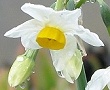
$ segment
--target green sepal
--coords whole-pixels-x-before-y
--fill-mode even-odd
[[[102,0],[96,0],[99,2],[100,8],[100,12],[104,23],[107,28],[109,34],[110,36],[110,7]]]

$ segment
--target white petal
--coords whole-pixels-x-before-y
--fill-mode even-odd
[[[106,85],[110,82],[110,69],[99,69],[101,70],[97,70],[92,76],[91,79],[88,83],[86,89],[87,90],[103,90]]]
[[[74,30],[73,29],[69,29],[72,27],[73,28],[73,25],[71,25],[71,24],[67,22],[68,21],[64,19],[66,18],[60,16],[62,15],[58,13],[54,13],[50,15],[49,18],[49,23],[46,24],[51,27],[51,26],[59,29],[63,32],[66,33],[64,32],[69,32],[70,30]]]
[[[110,90],[110,81],[107,85],[109,89]]]
[[[66,38],[67,42],[66,40],[66,44],[64,48],[65,49],[57,50],[50,50],[51,56],[52,56],[53,64],[56,70],[56,71],[60,71],[63,70],[67,62],[73,55],[74,51],[76,48],[76,42],[75,38],[71,36],[67,36]]]
[[[36,19],[40,21],[44,21],[48,19],[49,15],[54,11],[52,8],[46,7],[42,5],[36,5],[28,3],[25,4],[21,7],[22,11],[23,11],[31,16]]]
[[[28,33],[27,35],[21,37],[21,41],[23,46],[27,49],[28,48],[34,49],[38,49],[41,48],[36,41],[36,33],[30,33],[32,34]]]
[[[57,27],[55,28],[60,28],[63,32],[67,32],[71,30],[73,30],[73,28],[78,27],[78,19],[81,14],[81,10],[79,9],[72,11],[65,10],[63,11],[58,11],[54,13],[50,14],[49,18],[49,22],[48,25],[53,26]]]
[[[50,26],[58,28],[62,30],[62,25],[64,27],[65,24],[66,26],[66,20],[64,20],[64,18],[59,15],[61,14],[56,13],[52,13],[49,17],[49,23],[46,24],[49,26]],[[63,31],[64,33],[64,30]]]
[[[9,37],[15,38],[22,37],[22,36],[32,32],[36,32],[37,33],[40,29],[41,31],[41,29],[43,26],[40,22],[34,19],[30,19],[32,20],[27,21],[20,25],[12,29],[4,34],[4,36]]]
[[[79,26],[79,29],[75,31],[77,32],[75,34],[77,35],[83,40],[87,43],[92,45],[95,46],[104,46],[103,42],[99,39],[98,35],[94,33],[89,31],[89,30],[84,28],[83,26]]]
[[[65,25],[66,28],[71,28],[69,29],[74,31],[74,27],[75,28],[79,27],[78,26],[79,18],[81,15],[81,9],[77,9],[71,12],[71,13],[66,16],[66,20],[68,24],[69,25]],[[72,29],[72,28],[73,28],[73,29]]]
[[[65,10],[61,11],[57,11],[56,13],[60,15],[59,16],[64,18],[67,22],[71,22],[72,20],[72,22],[76,21],[78,24],[78,19],[81,15],[81,9],[76,9],[72,11]]]
[[[74,83],[74,79],[75,81],[79,76],[81,72],[82,68],[82,64],[83,64],[82,60],[82,56],[80,51],[76,49],[75,53],[74,54],[70,60],[69,59],[64,69],[63,71],[62,69],[62,74],[68,82],[73,83]]]
[[[78,25],[78,20],[81,15],[81,9],[77,9],[72,11],[70,11],[72,12],[67,15],[65,15],[65,17],[66,21],[74,27],[77,27]]]

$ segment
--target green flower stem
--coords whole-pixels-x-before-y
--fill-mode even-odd
[[[102,0],[96,0],[101,4],[105,1]]]
[[[82,5],[83,4],[87,1],[85,0],[81,0],[75,5],[75,9],[78,8],[80,8]]]
[[[64,8],[64,0],[58,0],[56,1],[55,10],[60,11],[58,10],[63,10]]]
[[[84,66],[82,66],[82,70],[80,74],[80,75],[76,81],[77,90],[85,90],[85,88],[87,84],[86,76]]]
[[[24,55],[27,57],[32,58],[30,59],[35,60],[39,49],[35,50],[30,49],[26,50],[26,51]]]

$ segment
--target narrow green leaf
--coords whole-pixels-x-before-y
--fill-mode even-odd
[[[100,12],[104,23],[107,28],[109,34],[110,36],[110,7],[102,0],[98,0],[100,7]]]
[[[87,1],[85,0],[80,0],[80,1],[76,3],[75,8],[76,10],[76,8],[80,8],[82,5],[83,4]]]
[[[82,66],[82,70],[80,74],[80,75],[76,81],[77,90],[85,90],[85,88],[87,84],[86,76],[84,66]]]

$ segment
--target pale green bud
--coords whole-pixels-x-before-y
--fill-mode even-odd
[[[63,71],[57,73],[60,75],[60,76],[65,78],[68,82],[73,83],[74,83],[74,82],[79,76],[81,72],[83,63],[82,59],[82,55],[80,51],[81,50],[76,49],[74,54],[71,58],[70,61],[69,59]]]
[[[77,49],[74,54],[73,56],[68,63],[68,68],[67,66],[68,71],[71,71],[69,73],[71,77],[75,80],[78,78],[81,72],[83,63],[82,59],[82,55],[80,51],[80,50]]]
[[[10,86],[15,87],[21,84],[27,80],[29,78],[33,71],[35,64],[35,60],[36,54],[35,53],[36,51],[29,50],[23,55],[21,55],[17,57],[10,70],[8,78],[8,83],[9,81]]]

